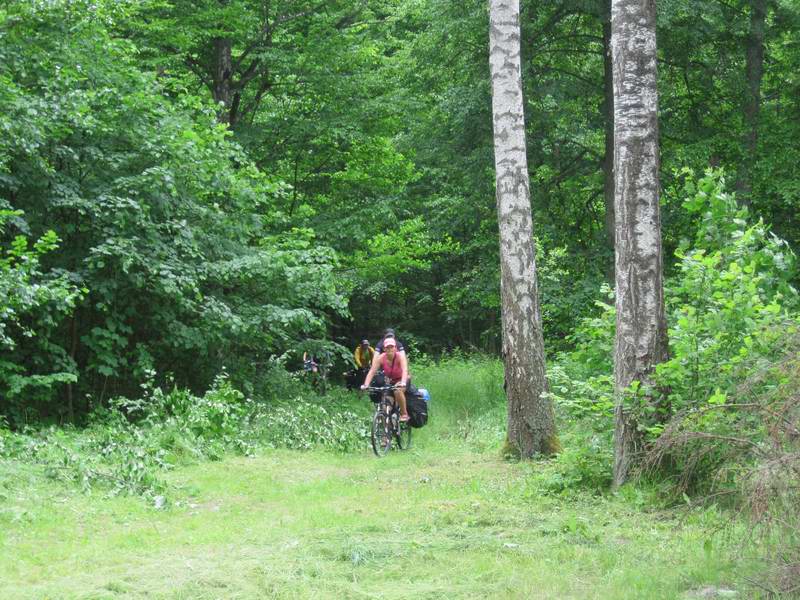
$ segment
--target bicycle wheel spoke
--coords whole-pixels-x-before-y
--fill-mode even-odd
[[[377,411],[374,417],[371,435],[373,451],[378,456],[383,456],[388,452],[391,446],[391,430],[389,421],[386,415]]]
[[[396,438],[398,446],[401,450],[405,450],[410,448],[411,444],[411,434],[412,430],[410,426],[407,422],[399,424],[399,429],[396,434]]]

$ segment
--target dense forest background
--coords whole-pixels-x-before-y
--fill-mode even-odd
[[[357,341],[393,325],[413,352],[435,355],[456,349],[496,353],[500,351],[499,276],[487,40],[488,14],[484,1],[400,0],[336,1],[264,0],[10,1],[0,10],[0,216],[2,220],[0,410],[13,425],[41,418],[78,421],[114,396],[135,394],[152,377],[202,392],[225,369],[236,385],[257,396],[269,394],[276,371],[297,369],[304,349],[343,359]],[[729,227],[739,232],[763,219],[762,240],[771,247],[783,298],[796,282],[791,250],[799,244],[800,10],[790,1],[705,2],[674,0],[659,2],[658,29],[663,238],[666,274],[676,282],[686,251]],[[551,354],[576,348],[578,325],[603,313],[613,275],[613,200],[608,6],[603,2],[522,2],[523,72],[530,172],[546,350]],[[690,205],[698,181],[709,168],[717,170],[704,183],[735,204]]]
[[[62,594],[60,581],[38,573],[51,564],[37,552],[57,539],[77,545],[63,556],[118,557],[85,545],[82,498],[71,512],[52,502],[57,484],[141,497],[151,510],[200,506],[201,487],[181,489],[167,473],[202,461],[225,460],[219,484],[232,494],[227,469],[246,474],[240,489],[280,492],[272,454],[259,472],[228,454],[256,457],[262,449],[333,450],[341,456],[279,452],[298,494],[282,503],[313,516],[308,533],[274,547],[283,568],[291,547],[316,569],[325,557],[312,551],[321,521],[340,522],[343,497],[381,500],[378,531],[397,522],[381,476],[408,502],[430,493],[427,505],[408,507],[411,550],[376,555],[371,548],[400,548],[396,528],[364,552],[333,535],[335,573],[358,585],[342,565],[372,569],[392,562],[408,585],[407,557],[437,572],[414,583],[481,595],[461,583],[473,571],[472,587],[503,580],[455,560],[485,551],[481,569],[509,561],[507,580],[559,571],[578,598],[617,585],[618,597],[675,597],[696,585],[727,583],[767,597],[800,591],[800,305],[796,251],[800,243],[800,8],[796,0],[657,0],[657,86],[622,89],[621,30],[626,23],[606,0],[522,0],[519,36],[516,15],[490,27],[516,3],[459,0],[6,0],[0,8],[0,539],[20,591],[37,579]],[[536,267],[524,272],[541,298],[541,330],[533,301],[519,303],[524,318],[502,327],[495,142],[521,121],[519,109],[494,132],[489,37],[497,78],[515,75],[519,40]],[[407,348],[414,380],[431,391],[431,424],[416,435],[412,451],[368,464],[362,455],[376,432],[368,400],[303,370],[303,353],[315,356],[340,381],[359,339],[377,339],[391,326]],[[615,140],[618,164],[649,161],[649,198],[615,189]],[[294,464],[316,476],[335,464],[323,483],[339,512],[320,513],[313,482],[294,479]],[[656,107],[659,111],[615,137],[614,108]],[[74,512],[81,520],[72,532],[56,535],[41,515]],[[513,443],[512,429],[521,423],[540,434],[546,451]],[[619,260],[636,245],[618,241],[640,238],[654,261]],[[623,377],[624,346],[636,346],[639,372]],[[538,539],[524,570],[517,533]],[[637,135],[650,143],[648,156],[623,156]],[[521,335],[515,348],[507,333],[520,322],[537,335]],[[243,525],[249,538],[253,512],[242,503]],[[350,514],[355,526],[372,527],[366,514]],[[648,346],[648,319],[658,324],[656,342]],[[536,506],[556,525],[542,530]],[[521,189],[518,167],[505,191]],[[539,413],[518,408],[534,396]],[[274,507],[255,494],[261,513]],[[64,573],[84,572],[67,561]]]

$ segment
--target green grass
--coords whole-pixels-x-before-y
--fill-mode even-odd
[[[496,363],[479,362],[415,370],[415,379],[432,391],[431,425],[416,433],[412,450],[377,459],[367,450],[349,454],[321,451],[264,450],[253,458],[237,457],[179,468],[165,475],[173,489],[163,510],[140,498],[82,494],[75,488],[47,479],[35,466],[10,461],[0,462],[0,599],[101,599],[132,598],[204,600],[266,598],[603,598],[685,598],[694,590],[721,588],[745,589],[744,575],[752,568],[738,557],[737,537],[716,533],[727,519],[713,510],[686,512],[649,509],[643,491],[632,487],[616,497],[577,490],[554,496],[542,482],[559,467],[557,462],[508,463],[499,457],[504,417],[498,398]]]
[[[379,460],[367,454],[346,456],[320,452],[273,451],[252,459],[238,458],[183,469],[169,475],[182,491],[167,510],[154,510],[139,499],[86,496],[42,481],[6,498],[0,517],[0,598],[305,598],[315,596],[337,598],[678,598],[687,591],[709,585],[736,586],[740,581],[724,538],[712,536],[711,525],[667,513],[642,511],[624,499],[578,496],[567,499],[544,496],[528,483],[536,465],[506,463],[492,455],[421,439],[421,448]]]

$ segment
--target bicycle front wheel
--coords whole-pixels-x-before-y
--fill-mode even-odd
[[[406,450],[411,447],[412,433],[412,428],[408,422],[399,422],[399,429],[395,435],[398,446],[401,450]]]
[[[382,412],[376,412],[373,419],[371,435],[372,447],[375,454],[380,457],[388,453],[391,447],[392,429],[390,421],[390,417]]]

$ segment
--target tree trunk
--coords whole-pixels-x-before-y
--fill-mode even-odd
[[[213,39],[214,55],[213,90],[214,101],[218,104],[218,121],[233,126],[231,110],[233,102],[232,85],[233,68],[232,63],[232,44],[230,38],[217,38]]]
[[[505,385],[508,401],[508,448],[526,459],[538,453],[549,454],[558,449],[552,403],[542,395],[547,388],[543,342],[536,276],[532,218],[526,152],[520,60],[519,0],[490,0],[490,55],[496,176],[496,190],[500,243],[501,277],[501,296]]]
[[[634,381],[648,387],[655,365],[667,358],[667,339],[664,307],[659,199],[659,164],[656,61],[656,21],[655,0],[612,0],[612,48],[614,92],[615,186],[616,232],[615,236],[616,322],[615,353],[615,449],[613,483],[616,487],[624,483],[640,440],[633,415],[624,401],[625,391]]]
[[[749,203],[752,187],[752,171],[751,166],[757,155],[758,129],[761,99],[761,84],[763,76],[765,27],[767,8],[767,0],[751,0],[750,29],[747,41],[746,56],[746,81],[745,100],[743,108],[744,113],[746,130],[744,144],[744,153],[736,188],[742,202]]]
[[[78,308],[75,308],[70,325],[70,351],[69,355],[72,361],[72,365],[76,364],[75,360],[79,338],[78,331]],[[67,407],[70,423],[75,423],[75,416],[73,392],[73,383],[67,383]]]
[[[605,10],[603,14],[603,42],[604,64],[604,94],[603,111],[605,148],[603,165],[604,181],[605,229],[608,245],[613,252],[615,242],[614,179],[614,117],[613,70],[611,54],[610,0],[604,0]],[[609,266],[609,280],[613,280],[614,267],[613,262]]]

